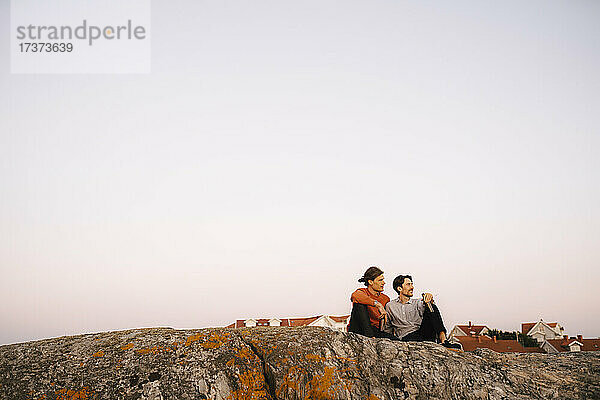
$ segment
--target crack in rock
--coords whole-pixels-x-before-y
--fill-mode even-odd
[[[264,381],[267,386],[267,392],[272,400],[277,400],[275,380],[271,371],[264,357],[258,348],[250,341],[246,341],[244,337],[240,335],[241,340],[250,348],[253,353],[261,362],[262,366],[262,370]]]

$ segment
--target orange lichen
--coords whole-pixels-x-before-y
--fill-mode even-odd
[[[236,357],[249,360],[253,360],[257,358],[255,354],[248,348],[244,347],[239,349],[234,353]]]
[[[210,341],[208,342],[202,343],[201,346],[206,349],[214,349],[219,348],[222,344],[223,343]]]
[[[332,367],[325,367],[323,374],[314,376],[306,385],[306,377],[309,373],[305,370],[296,366],[292,366],[284,377],[283,382],[279,387],[276,392],[277,397],[287,397],[292,393],[305,400],[320,398],[318,399],[331,399],[335,397],[335,393],[341,390],[351,390],[352,383],[350,378],[341,378],[338,373],[344,373],[350,371],[351,368],[341,370],[337,370]]]
[[[102,357],[104,356],[104,352],[103,351],[99,351],[95,353],[94,352],[93,357]]]
[[[299,389],[299,378],[303,373],[302,369],[296,366],[292,366],[288,371],[286,375],[284,376],[283,381],[279,388],[277,389],[276,394],[278,398],[281,397],[285,397],[285,393],[289,390],[291,390],[297,393]],[[280,393],[284,392],[283,396]]]
[[[198,334],[192,335],[187,338],[185,344],[185,346],[189,346],[194,342],[198,341],[204,338],[204,335],[200,333]]]
[[[123,346],[121,346],[121,350],[125,350],[124,351],[132,349],[134,346],[133,342]]]
[[[323,375],[314,376],[311,380],[308,385],[308,390],[304,398],[305,400],[318,398],[321,399],[333,399],[335,395],[335,389],[334,370],[330,367],[325,367]]]
[[[311,354],[306,354],[305,357],[307,360],[323,362],[326,361],[326,358],[322,356]]]
[[[201,346],[206,349],[213,349],[221,347],[224,343],[228,341],[229,334],[225,333],[221,334],[213,333],[207,338],[205,334],[199,333],[198,334],[192,335],[187,338],[185,342],[185,346],[189,346],[193,343],[199,341],[201,342]]]
[[[258,357],[247,347],[242,347],[234,350],[234,358],[230,359],[226,364],[227,366],[232,367],[235,365],[236,359],[240,359],[245,361],[242,361],[242,365],[247,365],[247,361],[258,363],[259,361]]]
[[[146,348],[136,349],[135,352],[141,355],[150,354],[158,354],[162,352],[168,352],[173,351],[170,347],[160,346],[154,346],[150,348]]]
[[[93,391],[90,391],[87,387],[83,387],[83,388],[77,391],[64,389],[58,390],[60,391],[55,391],[56,396],[57,394],[56,400],[86,400],[92,395]]]
[[[378,397],[372,394],[370,394],[368,398],[365,400],[381,400]]]
[[[265,388],[266,386],[262,372],[253,369],[239,375],[239,389],[232,393],[228,398],[232,400],[250,400],[267,399],[268,397]]]
[[[226,333],[222,334],[214,334],[213,332],[207,342],[203,343],[202,342],[202,347],[206,349],[212,349],[221,347],[224,343],[228,341],[228,336],[230,336]]]
[[[161,352],[162,346],[154,346],[151,348],[144,348],[135,350],[138,354],[143,355],[152,353],[153,354],[157,354]]]

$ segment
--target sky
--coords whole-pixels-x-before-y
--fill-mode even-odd
[[[292,1],[152,1],[151,74],[12,74],[9,66],[10,1],[0,1],[0,345],[59,336],[142,327],[200,328],[227,325],[236,319],[350,314],[350,295],[366,268],[375,264],[385,271],[387,295],[395,297],[390,283],[397,274],[411,273],[417,292],[433,292],[448,329],[468,321],[504,330],[518,330],[522,322],[560,322],[568,335],[600,336],[597,305],[600,301],[600,99],[600,3],[596,1]]]

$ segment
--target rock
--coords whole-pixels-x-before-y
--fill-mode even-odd
[[[363,400],[392,399],[600,399],[600,352],[563,353],[558,355],[497,353],[483,349],[472,353],[457,353],[432,343],[404,343],[333,331],[319,327],[179,330],[164,328],[142,329],[65,337],[11,345],[0,346],[0,399],[15,400],[134,399],[138,400],[203,399],[359,399]]]

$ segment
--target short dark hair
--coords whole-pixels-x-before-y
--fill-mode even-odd
[[[372,266],[367,269],[363,275],[358,281],[360,282],[364,282],[365,286],[368,286],[368,282],[369,280],[373,280],[373,282],[376,278],[384,273],[382,270],[375,266]]]
[[[397,288],[400,286],[402,286],[406,278],[410,279],[412,282],[412,277],[409,275],[398,275],[393,281],[393,288],[399,295],[400,293]]]

